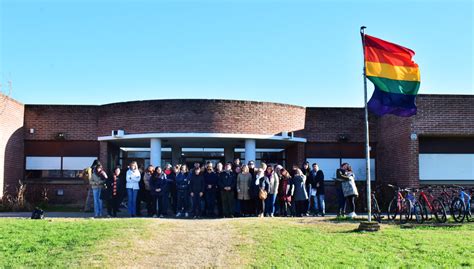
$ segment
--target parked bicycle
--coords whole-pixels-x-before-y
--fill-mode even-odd
[[[418,200],[421,206],[423,219],[425,220],[431,220],[434,214],[436,221],[440,223],[444,223],[447,221],[447,217],[446,210],[443,203],[440,199],[434,197],[432,194],[433,189],[429,186],[419,188]],[[426,188],[426,192],[424,191]]]
[[[464,221],[465,218],[468,221],[474,221],[473,217],[474,203],[471,198],[471,194],[467,193],[464,187],[455,185],[453,187],[457,188],[457,196],[453,195],[451,206],[452,214],[454,220],[459,223]],[[472,194],[472,189],[471,192]]]

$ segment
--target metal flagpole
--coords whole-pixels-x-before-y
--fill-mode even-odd
[[[364,59],[363,75],[364,79],[364,92],[365,114],[365,121],[366,143],[365,147],[366,153],[366,175],[367,207],[368,219],[369,223],[372,219],[371,212],[372,211],[371,206],[371,190],[370,167],[370,157],[369,134],[369,121],[368,117],[367,96],[367,82],[366,73],[365,50],[365,31],[366,27],[361,25],[360,32],[362,40]]]

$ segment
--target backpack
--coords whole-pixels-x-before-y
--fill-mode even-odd
[[[44,211],[37,207],[37,208],[34,209],[32,213],[31,219],[44,219]]]
[[[90,167],[86,168],[83,171],[83,179],[86,181],[90,181],[92,177],[92,168]]]

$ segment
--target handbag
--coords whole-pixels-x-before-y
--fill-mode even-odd
[[[260,200],[264,200],[266,199],[268,195],[267,191],[266,191],[262,189],[260,189],[259,192],[259,198]]]

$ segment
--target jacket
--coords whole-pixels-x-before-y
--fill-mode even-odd
[[[268,193],[271,194],[277,194],[278,192],[279,180],[279,176],[276,172],[272,172],[271,175],[266,174],[266,175],[269,180],[270,186],[269,184],[269,189]]]
[[[141,177],[140,171],[138,169],[133,171],[129,169],[126,174],[126,188],[129,189],[139,190],[140,189],[139,184]]]
[[[268,194],[268,192],[270,188],[270,182],[268,178],[269,177],[263,176],[265,175],[261,176],[257,175],[256,182],[259,187],[261,190],[265,190]]]
[[[319,195],[324,195],[325,190],[324,187],[324,174],[322,170],[319,170],[315,172],[313,169],[310,174],[310,178],[312,188],[315,189],[316,189],[316,194]],[[317,187],[318,185],[319,183],[319,187]]]
[[[202,174],[196,175],[194,172],[190,177],[190,189],[189,191],[197,195],[198,194],[201,192],[204,193],[205,187],[204,181],[204,177]]]
[[[123,182],[121,177],[120,176],[116,177],[114,174],[106,179],[105,184],[106,188],[103,191],[103,199],[107,199],[108,200],[113,198],[114,197],[113,192],[114,194],[114,186],[115,184],[116,193],[115,197],[120,197],[122,193],[122,188]]]
[[[176,187],[178,191],[185,191],[189,190],[189,178],[187,173],[181,173],[181,172],[176,175]]]
[[[353,173],[350,173],[347,175],[349,180],[342,182],[342,188],[344,196],[345,197],[347,197],[353,195],[358,196],[358,192],[357,188],[355,184],[355,177]]]
[[[145,172],[143,176],[143,179],[145,190],[149,191],[151,190],[150,185],[150,180],[152,176],[153,175],[147,172]]]
[[[101,171],[100,174],[95,168],[92,172],[90,181],[89,182],[91,186],[92,189],[103,189],[104,187],[105,182],[107,178],[105,171]]]
[[[288,202],[291,202],[291,197],[293,196],[294,190],[294,186],[292,181],[291,178],[285,178],[283,176],[279,184],[279,192],[278,190],[279,198],[282,201]]]
[[[293,179],[294,189],[294,193],[293,197],[295,201],[303,201],[308,199],[308,195],[307,193],[305,184],[306,178],[304,175],[296,175]]]
[[[205,191],[216,191],[218,188],[218,180],[219,178],[217,173],[213,171],[211,172],[206,171],[203,173],[205,186]],[[209,187],[210,184],[210,189]]]
[[[347,181],[349,180],[348,176],[345,175],[345,170],[341,169],[337,169],[336,172],[336,177],[335,184],[336,188],[341,188],[342,186],[342,182]]]
[[[252,179],[252,175],[249,173],[245,174],[241,173],[239,173],[237,177],[237,199],[242,200],[249,200],[251,199],[250,194],[250,186]]]
[[[169,189],[166,174],[163,172],[160,174],[155,173],[151,176],[150,181],[150,194],[154,196],[160,196],[167,195]],[[156,191],[157,189],[161,189],[160,192]]]
[[[224,190],[224,187],[230,187],[232,192],[234,189],[235,191],[236,183],[236,178],[235,174],[231,171],[224,171],[219,174],[218,186],[219,185],[220,190]]]

